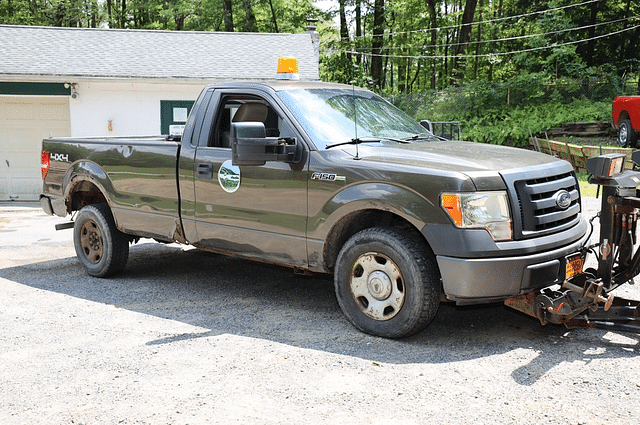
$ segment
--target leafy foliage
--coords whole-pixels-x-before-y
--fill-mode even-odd
[[[473,141],[497,144],[506,144],[518,146],[526,146],[530,134],[539,134],[552,127],[558,127],[567,122],[602,121],[610,118],[610,102],[594,102],[582,97],[582,99],[573,99],[570,103],[550,102],[520,107],[507,111],[491,111],[488,115],[472,117],[462,120],[465,138]]]
[[[143,29],[215,31],[225,30],[223,22],[223,0],[26,0],[0,0],[0,24],[37,25],[67,27],[101,27]],[[314,6],[312,0],[230,0],[233,23],[233,30],[255,32],[283,32],[298,33],[305,30],[307,17],[316,17],[329,20],[330,16]]]
[[[612,83],[579,84],[572,80],[559,84],[551,84],[535,76],[528,75],[515,78],[511,83],[499,84],[482,81],[473,82],[461,87],[453,87],[440,91],[433,91],[422,94],[397,94],[389,98],[393,103],[418,120],[425,119],[432,121],[461,121],[464,139],[471,141],[518,146],[527,145],[530,134],[540,134],[550,128],[558,127],[567,122],[606,121],[610,119],[611,109],[611,100],[617,90],[617,85]]]

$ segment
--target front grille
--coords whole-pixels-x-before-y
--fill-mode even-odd
[[[580,218],[580,197],[578,183],[573,171],[559,174],[514,181],[514,186],[520,211],[520,221],[519,232],[522,237],[531,237],[563,230],[575,224]],[[565,208],[558,206],[558,198],[562,195],[567,196],[564,190],[570,195],[570,204]]]

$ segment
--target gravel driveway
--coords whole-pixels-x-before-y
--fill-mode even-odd
[[[429,424],[637,424],[640,413],[640,336],[599,330],[568,330],[559,326],[542,326],[535,320],[498,305],[464,308],[444,304],[429,329],[414,337],[397,341],[368,336],[355,330],[341,314],[329,278],[297,276],[287,269],[202,252],[175,245],[142,242],[132,247],[128,268],[114,279],[98,279],[87,276],[75,258],[70,230],[56,232],[52,226],[65,220],[47,216],[34,204],[0,204],[0,424]],[[587,215],[597,211],[597,201],[586,199]],[[627,295],[640,297],[638,286],[628,286]]]

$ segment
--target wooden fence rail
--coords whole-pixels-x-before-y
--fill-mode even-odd
[[[624,153],[627,157],[625,163],[627,169],[631,169],[633,165],[631,159],[631,155],[634,149],[630,148],[622,148],[599,146],[584,146],[571,144],[566,142],[562,142],[545,139],[534,138],[530,138],[530,144],[535,150],[569,161],[577,171],[586,171],[586,162],[587,158],[610,153]]]

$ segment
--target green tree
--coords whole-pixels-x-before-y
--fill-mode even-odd
[[[411,91],[444,88],[452,84],[481,79],[492,81],[506,81],[524,72],[543,73],[548,79],[590,78],[613,64],[620,76],[634,67],[636,58],[628,53],[637,51],[640,40],[640,4],[627,0],[605,0],[577,3],[573,0],[533,1],[513,0],[485,1],[470,0],[451,2],[432,0],[369,0],[364,7],[357,7],[354,14],[347,9],[356,3],[340,0],[337,10],[341,21],[335,37],[323,38],[323,46],[331,52],[323,56],[321,64],[330,63],[331,69],[326,74],[341,79],[347,75],[345,68],[361,74],[353,79],[364,80],[367,72],[380,91]],[[336,52],[348,53],[341,61],[343,69],[336,69]]]

